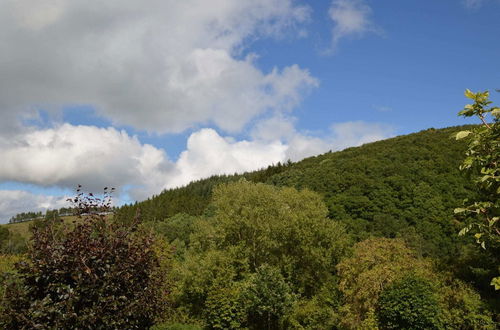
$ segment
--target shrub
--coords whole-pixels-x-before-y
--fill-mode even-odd
[[[31,246],[28,252],[28,260],[17,265],[18,281],[7,287],[5,295],[5,313],[2,321],[5,328],[130,328],[145,328],[151,326],[164,309],[166,293],[164,269],[156,251],[156,241],[153,235],[141,228],[139,216],[128,226],[112,222],[106,214],[110,209],[110,197],[107,193],[102,200],[91,195],[80,193],[73,201],[77,206],[82,219],[69,227],[61,223],[53,222],[34,229]]]
[[[291,308],[296,297],[292,292],[290,286],[285,280],[278,268],[264,264],[257,269],[255,273],[251,275],[248,281],[246,289],[244,293],[246,307],[248,315],[248,322],[252,329],[277,329],[281,328],[282,318]]]
[[[0,226],[0,253],[9,254],[20,254],[25,253],[27,248],[26,244],[26,240],[18,233],[11,232],[6,226]]]
[[[348,328],[358,328],[362,323],[375,308],[381,292],[392,283],[398,280],[407,273],[415,273],[426,278],[434,276],[431,263],[427,260],[421,258],[412,250],[407,247],[404,241],[400,239],[372,238],[355,244],[352,256],[341,261],[337,266],[338,273],[340,278],[339,288],[344,298],[344,304],[341,308],[341,323]]]
[[[239,329],[244,328],[246,320],[245,308],[241,296],[241,290],[235,285],[231,285],[227,286],[221,283],[217,283],[210,289],[205,305],[205,317],[207,324],[210,329]]]
[[[429,282],[412,274],[411,274],[387,287],[381,294],[378,302],[379,306],[377,313],[380,326],[385,329],[436,329],[440,328],[439,324],[440,312],[437,296]]]

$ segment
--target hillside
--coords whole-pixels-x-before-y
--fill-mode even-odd
[[[155,231],[138,230],[137,223],[122,224],[114,222],[104,232],[99,221],[95,233],[112,233],[112,228],[125,229],[132,235],[151,235],[150,243],[156,241],[163,264],[161,274],[171,276],[155,288],[168,285],[170,309],[164,320],[166,328],[184,326],[194,329],[231,328],[338,328],[368,328],[372,310],[384,316],[379,307],[390,309],[392,299],[423,299],[430,305],[426,328],[475,328],[493,329],[500,307],[490,283],[496,272],[498,251],[494,247],[482,252],[471,238],[457,236],[463,225],[455,217],[453,209],[475,194],[467,179],[457,170],[467,147],[452,136],[464,126],[442,129],[433,129],[308,158],[296,163],[279,164],[262,170],[238,175],[217,176],[191,183],[185,187],[168,190],[143,202],[119,208],[113,219],[126,223],[140,210],[145,225]],[[107,241],[102,237],[79,239],[88,229],[78,231],[76,244],[99,244]],[[11,228],[11,235],[22,237],[20,229],[29,227],[29,222],[3,226]],[[111,252],[124,232],[110,238]],[[113,251],[106,264],[117,264]],[[268,306],[280,307],[269,315]]]
[[[4,224],[0,225],[0,227],[7,228],[11,233],[20,235],[20,236],[24,238],[28,238],[31,236],[30,227],[30,226],[33,222],[33,220],[28,220],[30,221],[25,221],[16,223],[12,223]],[[61,219],[67,224],[72,226],[73,222],[78,221],[78,218],[75,216],[62,216]]]
[[[468,181],[459,173],[458,167],[464,156],[465,145],[451,137],[453,133],[465,127],[453,127],[441,129],[430,129],[361,146],[308,158],[296,163],[280,164],[262,170],[241,175],[217,176],[191,183],[185,187],[168,190],[143,202],[125,206],[118,211],[118,219],[130,218],[139,207],[145,221],[161,221],[178,213],[200,215],[205,211],[210,199],[212,188],[218,184],[243,178],[253,182],[262,182],[279,186],[291,186],[300,189],[307,188],[321,194],[328,208],[330,218],[345,222],[357,238],[361,239],[372,234],[389,237],[404,236],[420,249],[423,254],[446,258],[455,256],[458,227],[453,222],[453,209],[471,194]]]

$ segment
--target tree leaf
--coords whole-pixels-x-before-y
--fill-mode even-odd
[[[500,276],[493,278],[490,284],[495,287],[495,290],[500,290]]]
[[[457,139],[455,140],[459,140],[462,139],[466,137],[472,133],[471,131],[461,131],[457,133],[455,137]]]
[[[500,118],[500,108],[496,108],[498,107],[494,108],[493,108],[491,112],[492,115],[497,118]]]
[[[475,98],[475,94],[468,89],[466,89],[464,95],[468,98],[473,99]]]

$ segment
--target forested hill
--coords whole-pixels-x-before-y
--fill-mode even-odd
[[[145,221],[161,221],[178,213],[197,215],[203,214],[210,200],[212,188],[219,183],[242,179],[282,186],[292,186],[299,189],[308,188],[323,195],[331,218],[345,222],[358,239],[373,234],[389,237],[402,236],[413,237],[412,241],[426,254],[437,256],[451,256],[458,228],[453,221],[453,210],[471,193],[468,182],[458,170],[459,164],[463,160],[466,146],[451,136],[465,127],[452,127],[441,129],[429,129],[416,133],[376,142],[338,152],[331,152],[294,163],[282,164],[242,175],[216,176],[191,183],[185,187],[168,190],[143,202],[122,207],[117,214],[119,219],[131,218],[139,207]]]

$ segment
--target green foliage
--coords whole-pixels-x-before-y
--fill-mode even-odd
[[[371,238],[355,245],[352,256],[341,261],[337,267],[340,279],[339,288],[343,294],[343,304],[340,309],[342,325],[347,328],[372,328],[380,315],[373,314],[379,309],[389,308],[383,312],[390,314],[390,306],[397,305],[397,302],[380,301],[380,297],[386,289],[397,283],[405,283],[397,290],[401,290],[391,298],[410,293],[404,290],[410,290],[410,285],[402,279],[407,277],[410,282],[416,278],[427,283],[433,288],[439,307],[439,324],[452,329],[459,328],[471,329],[481,328],[490,329],[493,323],[489,314],[477,293],[471,288],[462,282],[455,279],[449,274],[437,272],[430,261],[420,257],[413,251],[400,239]],[[397,313],[408,313],[413,316],[417,311],[412,312],[410,307],[403,304],[390,316],[394,318]],[[416,294],[416,302],[422,293],[416,289],[412,294]],[[385,323],[383,327],[394,327]]]
[[[379,296],[386,287],[408,273],[415,273],[425,277],[432,277],[431,270],[432,266],[428,261],[418,257],[416,253],[407,247],[405,243],[400,239],[371,238],[355,245],[352,256],[341,261],[337,266],[340,282],[339,287],[344,296],[344,304],[341,309],[342,313],[342,323],[349,328],[357,327],[366,319],[371,311],[375,310]]]
[[[204,312],[204,307],[210,293],[214,287],[220,287],[222,283],[228,283],[237,282],[247,270],[244,259],[239,258],[234,251],[227,251],[210,250],[198,253],[191,251],[186,256],[185,261],[177,263],[173,270],[173,275],[177,282],[173,292],[174,300],[178,306],[185,308],[194,317],[201,317]]]
[[[236,248],[247,258],[251,271],[255,271],[260,265],[267,264],[278,267],[289,280],[305,295],[311,295],[334,269],[335,265],[345,253],[349,240],[342,225],[327,218],[327,211],[319,195],[306,190],[300,192],[292,188],[277,188],[270,186],[242,181],[218,186],[214,193],[215,216],[209,220],[215,231],[213,241],[217,249]]]
[[[455,213],[465,214],[467,225],[460,231],[460,235],[471,234],[482,248],[493,248],[500,252],[500,121],[500,107],[490,107],[489,92],[481,92],[475,93],[467,89],[464,95],[475,102],[467,105],[458,114],[465,117],[478,117],[483,124],[467,131],[461,131],[456,134],[456,140],[467,138],[468,142],[468,148],[465,159],[460,167],[471,179],[477,187],[479,194],[475,200],[466,200],[465,207],[455,209]],[[492,280],[492,285],[499,289],[498,283],[500,277]],[[488,123],[489,114],[492,118],[492,122]]]
[[[255,329],[279,329],[282,325],[282,319],[284,315],[288,313],[296,297],[292,292],[290,285],[286,282],[279,269],[266,265],[262,265],[256,271],[256,273],[252,274],[247,282],[244,293],[245,306],[248,311],[249,324]]]
[[[439,295],[439,302],[441,307],[442,315],[441,319],[445,328],[450,329],[496,329],[494,321],[492,319],[491,314],[487,309],[479,294],[470,287],[461,281],[446,276],[440,280],[438,291]]]
[[[300,191],[290,188],[280,188],[243,181],[220,185],[214,190],[213,215],[195,222],[193,232],[190,237],[190,245],[183,260],[174,267],[174,275],[179,281],[173,294],[177,305],[188,309],[193,317],[202,315],[209,327],[247,327],[256,329],[277,328],[282,326],[295,300],[300,294],[307,299],[319,293],[325,283],[331,280],[335,270],[335,265],[346,252],[350,242],[343,225],[326,218],[327,211],[320,197],[309,191]],[[241,306],[245,307],[241,316]]]
[[[243,328],[246,321],[246,316],[245,307],[241,297],[241,292],[237,286],[228,283],[224,285],[220,284],[213,286],[209,292],[205,305],[204,313],[207,324],[210,329],[239,329]]]
[[[26,262],[22,262],[17,265],[17,281],[12,282],[6,289],[4,300],[5,311],[2,320],[4,328],[87,328],[91,325],[97,328],[142,328],[151,326],[164,309],[164,301],[166,294],[165,270],[161,266],[156,249],[154,236],[142,230],[137,220],[129,227],[107,221],[105,215],[89,213],[85,219],[73,227],[56,226],[54,221],[34,231]],[[97,199],[79,194],[75,201],[86,214],[88,205],[101,204]],[[105,210],[109,204],[106,199],[101,206]]]
[[[471,240],[455,234],[464,225],[457,222],[452,211],[461,200],[484,201],[484,195],[475,191],[473,183],[460,175],[458,168],[467,146],[465,142],[473,137],[474,126],[462,128],[434,129],[306,159],[297,163],[278,164],[259,171],[239,175],[217,176],[191,183],[185,187],[168,190],[143,202],[118,209],[116,228],[136,228],[130,237],[149,236],[145,229],[130,222],[139,207],[148,228],[152,228],[176,249],[174,256],[168,280],[161,280],[163,287],[172,284],[169,305],[164,318],[169,322],[157,325],[158,329],[182,328],[321,329],[346,328],[378,329],[382,296],[391,288],[402,283],[406,275],[412,274],[431,285],[442,326],[448,328],[493,328],[491,317],[480,297],[471,287],[453,278],[458,276],[481,289],[488,287],[497,263],[498,254],[490,241],[486,243],[488,250],[479,255]],[[56,248],[66,237],[67,230],[53,222],[51,226]],[[62,300],[27,307],[27,298],[21,310],[38,308],[46,316],[48,308],[60,308]],[[425,301],[425,289],[407,292],[400,288],[401,297],[407,294],[410,300]],[[460,130],[467,130],[458,143],[448,137]],[[44,231],[48,222],[37,220],[36,231]],[[25,290],[12,282],[11,295]],[[470,224],[478,220],[477,214],[468,212]],[[359,242],[349,254],[354,240]],[[75,268],[85,275],[85,267]],[[98,237],[96,226],[91,237]],[[132,261],[132,269],[139,266]]]
[[[7,226],[0,226],[0,253],[9,254],[20,254],[26,252],[27,248],[26,241],[20,234],[11,232]]]
[[[430,129],[417,133],[368,144],[358,147],[308,158],[296,163],[279,164],[260,171],[230,176],[217,176],[191,183],[185,187],[168,190],[143,202],[123,207],[118,212],[117,218],[131,218],[139,206],[146,221],[160,222],[180,212],[197,216],[213,210],[208,208],[215,186],[244,178],[252,182],[261,182],[272,185],[294,187],[299,190],[307,188],[320,194],[328,209],[328,217],[346,224],[349,232],[360,241],[374,235],[392,238],[400,237],[414,229],[412,238],[422,242],[419,253],[436,258],[444,265],[453,263],[457,258],[463,241],[454,234],[459,230],[452,211],[465,198],[475,198],[471,183],[461,175],[458,169],[466,149],[465,142],[456,143],[448,137],[463,128]]]
[[[127,205],[120,208],[115,215],[119,221],[126,221],[134,215],[140,207],[145,222],[156,222],[173,216],[179,213],[183,213],[196,216],[204,214],[207,207],[211,200],[212,192],[213,188],[219,184],[231,182],[244,178],[253,182],[266,182],[270,177],[288,169],[291,165],[291,162],[284,164],[279,163],[258,171],[242,174],[213,176],[209,178],[192,182],[184,187],[167,190],[142,202],[131,205]]]
[[[197,218],[193,216],[183,213],[179,213],[161,222],[155,223],[155,230],[160,234],[164,236],[168,242],[172,242],[178,240],[189,246],[189,238],[193,231],[193,225]]]
[[[448,138],[458,128],[449,128],[440,130],[431,129],[417,133],[377,142],[339,152],[326,154],[306,159],[293,165],[290,169],[270,178],[269,183],[300,188],[307,188],[322,194],[329,211],[329,217],[346,223],[350,232],[354,234],[359,241],[374,235],[391,238],[399,236],[410,228],[415,228],[417,233],[425,243],[422,247],[422,255],[439,258],[444,265],[453,261],[459,253],[460,239],[454,235],[458,228],[454,222],[452,210],[463,199],[474,195],[467,188],[471,186],[459,173],[458,167],[465,148],[465,143],[456,143]]]
[[[0,255],[0,297],[4,297],[6,287],[9,285],[14,285],[15,279],[15,275],[16,271],[15,268],[15,264],[20,262],[23,260],[23,256],[19,255]],[[3,315],[4,311],[3,312],[4,306],[3,302],[0,298],[0,315]]]
[[[286,318],[286,323],[288,328],[297,329],[332,329],[337,328],[339,321],[339,317],[338,310],[340,306],[341,299],[337,284],[334,278],[332,278],[324,283],[324,284],[317,294],[310,299],[300,299],[296,301],[292,309]]]
[[[9,223],[17,223],[31,220],[42,217],[42,212],[22,212],[11,217],[9,221]]]
[[[151,222],[147,224],[151,227],[169,243],[174,247],[174,256],[179,259],[183,259],[186,248],[190,243],[190,235],[195,231],[195,223],[198,218],[184,213],[180,213],[160,222]]]
[[[324,329],[334,329],[338,323],[337,315],[335,310],[328,306],[321,304],[317,299],[313,298],[314,299],[302,300],[298,301],[294,306],[286,321],[290,328],[295,329],[315,329],[319,330]]]
[[[440,308],[436,294],[431,284],[426,280],[411,274],[385,288],[379,296],[377,313],[379,324],[384,329],[440,329]]]

